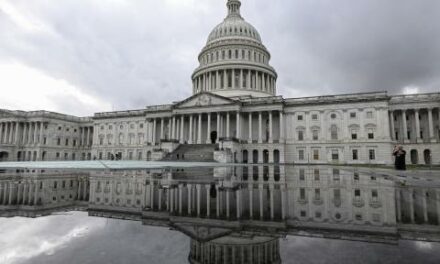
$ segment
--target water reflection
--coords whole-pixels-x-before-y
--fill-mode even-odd
[[[349,168],[322,166],[245,166],[229,168],[212,168],[96,171],[82,172],[48,170],[9,172],[0,175],[0,216],[7,217],[17,216],[34,217],[52,214],[59,211],[86,210],[90,216],[133,220],[140,221],[145,225],[170,227],[187,235],[191,240],[188,258],[190,263],[268,263],[281,263],[279,240],[287,235],[294,235],[387,243],[397,243],[399,238],[436,241],[440,240],[438,233],[440,222],[440,189],[432,182],[402,185],[399,181],[391,180],[394,176]]]

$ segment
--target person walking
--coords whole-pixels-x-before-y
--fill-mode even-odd
[[[395,169],[398,170],[406,170],[406,162],[405,160],[406,156],[406,152],[401,145],[396,145],[398,146],[395,146],[393,151],[393,155],[395,158]]]

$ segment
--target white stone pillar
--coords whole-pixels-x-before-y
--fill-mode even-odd
[[[197,144],[202,144],[202,114],[200,113],[198,117],[198,127]]]
[[[207,113],[207,120],[208,118],[207,125],[207,135],[206,144],[211,144],[211,138],[210,140],[211,130],[211,113]]]
[[[153,134],[152,132],[153,138],[153,145],[156,145],[156,141],[157,135],[156,136],[157,126],[157,121],[155,117],[153,120]]]
[[[395,140],[395,131],[394,116],[394,112],[392,111],[389,112],[390,117],[389,120],[390,118],[391,132],[390,130],[391,135],[389,136],[391,136],[391,140]]]
[[[33,140],[33,144],[37,144],[38,130],[37,122],[34,122],[34,131]]]
[[[232,89],[235,89],[235,69],[232,69],[231,72],[232,85]]]
[[[197,217],[200,217],[201,209],[201,186],[200,184],[196,184],[196,190],[197,198],[196,196],[197,202]]]
[[[172,140],[176,139],[176,128],[177,130],[176,123],[176,119],[174,115],[172,118],[171,138]]]
[[[429,221],[428,216],[427,199],[426,194],[426,190],[424,189],[422,189],[422,208],[424,220],[424,223],[428,223]]]
[[[206,215],[209,219],[210,215],[210,209],[211,211],[210,204],[210,185],[208,184],[209,185],[205,185],[206,193],[206,200],[207,208]]]
[[[224,81],[223,85],[223,89],[225,89],[229,86],[228,85],[227,70],[223,70],[223,77]]]
[[[221,84],[219,71],[216,71],[216,85],[215,89],[220,89],[220,84]]]
[[[263,143],[262,132],[262,113],[261,111],[257,114],[259,114],[258,116],[259,120],[258,135],[258,142],[259,144]]]
[[[226,216],[229,220],[230,216],[230,193],[229,189],[226,189]]]
[[[285,141],[285,134],[284,119],[284,115],[282,111],[280,111],[279,114],[279,130],[280,138],[279,142],[282,143],[286,142]],[[323,128],[322,129],[323,131]]]
[[[403,132],[402,138],[405,142],[406,141],[408,140],[407,133],[407,126],[406,115],[406,111],[404,108],[402,111],[402,116]]]
[[[43,143],[44,139],[44,135],[43,137],[44,131],[44,123],[42,122],[40,122],[40,128],[39,139],[39,143],[41,146],[44,142]]]
[[[183,114],[181,117],[180,126],[181,126],[180,131],[180,144],[184,144],[185,139],[184,138],[184,122],[185,118]]]
[[[240,219],[241,217],[241,190],[240,188],[236,190],[236,215],[237,219]]]
[[[183,206],[182,202],[183,204],[182,198],[183,200],[183,185],[181,184],[178,185],[179,196],[178,207],[179,215],[182,215],[183,211]]]
[[[263,220],[264,219],[263,202],[264,202],[263,197],[263,184],[259,184],[259,202],[260,216],[260,220]]]
[[[161,188],[159,188],[158,199],[158,211],[161,211],[162,207],[162,201],[163,189]]]
[[[282,220],[285,220],[286,218],[286,189],[285,185],[281,185],[280,187],[281,191],[281,208]]]
[[[433,121],[432,108],[428,108],[428,119],[429,135],[429,139],[431,142],[435,142],[436,141],[435,139],[434,128]]]
[[[414,211],[414,203],[413,194],[413,190],[414,189],[410,188],[408,190],[409,196],[409,200],[408,198],[409,202],[410,210],[409,214],[410,212],[410,217],[411,223],[414,223],[415,222]]]
[[[241,131],[240,116],[240,112],[237,112],[236,115],[236,137],[239,141],[240,143],[241,139]]]
[[[250,183],[248,186],[249,192],[249,216],[252,221],[253,217],[253,184]]]
[[[164,118],[161,118],[161,122],[160,133],[160,140],[163,140],[164,138],[164,125],[165,121]]]
[[[243,83],[243,69],[241,69],[240,72],[239,84],[239,88],[242,89],[244,88]]]
[[[187,185],[188,195],[188,203],[187,205],[188,215],[191,215],[192,213],[191,203],[192,203],[191,197],[192,195],[192,185],[190,184]]]
[[[251,89],[251,72],[250,70],[246,70],[247,72],[246,79],[247,77],[246,83],[246,87],[247,89]]]
[[[220,113],[217,113],[217,138],[216,143],[219,143],[219,138],[221,134],[220,133]]]
[[[226,138],[228,138],[229,140],[230,136],[230,114],[228,111],[226,114]]]
[[[273,142],[273,122],[272,111],[269,111],[269,143],[272,144]]]
[[[420,122],[419,117],[420,119],[419,113],[419,109],[415,109],[414,111],[415,115],[415,120],[416,134],[416,138],[417,142],[421,142],[421,140],[420,133],[421,135],[420,126]]]
[[[3,139],[2,141],[4,133],[3,132],[4,127],[4,123],[0,123],[0,143],[1,145],[3,143]]]
[[[248,143],[251,144],[253,139],[252,138],[252,131],[253,133],[252,126],[252,112],[249,112],[248,115],[248,124],[249,126],[248,130],[249,128],[248,134],[249,132]]]
[[[193,117],[194,116],[190,115],[189,120],[189,130],[188,143],[191,144],[193,143]]]

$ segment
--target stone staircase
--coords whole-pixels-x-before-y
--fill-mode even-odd
[[[166,161],[182,161],[203,162],[214,162],[214,154],[213,154],[215,150],[218,145],[216,144],[182,144],[171,153],[167,154],[163,160]]]

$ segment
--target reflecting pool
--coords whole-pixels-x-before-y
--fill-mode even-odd
[[[168,165],[136,169],[120,166],[116,168],[94,169],[68,167],[64,169],[35,167],[5,168],[0,174],[0,263],[391,263],[440,263],[440,175],[435,172],[418,171],[398,173],[388,170],[324,166],[289,166],[255,165],[221,167]]]

